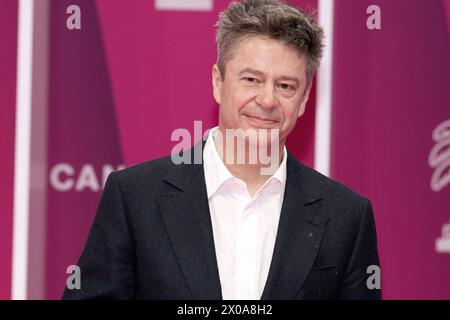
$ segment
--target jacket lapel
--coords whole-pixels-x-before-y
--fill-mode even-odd
[[[285,194],[282,207],[275,245],[269,273],[261,299],[265,300],[284,299],[294,299],[312,267],[320,245],[328,218],[322,215],[313,208],[313,204],[321,200],[309,187],[306,177],[302,174],[304,170],[301,164],[296,161],[290,153],[287,159],[287,176]]]
[[[211,300],[222,299],[220,281],[216,257],[204,175],[203,166],[195,164],[182,164],[175,167],[164,180],[172,186],[171,192],[160,193],[158,197],[161,214],[178,261],[193,299],[202,299]]]

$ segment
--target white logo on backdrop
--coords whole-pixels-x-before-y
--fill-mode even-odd
[[[80,192],[87,190],[94,192],[98,192],[102,190],[110,173],[117,170],[121,170],[126,167],[123,165],[115,166],[108,164],[102,165],[97,171],[101,172],[100,176],[97,175],[94,165],[88,164],[83,164],[78,172],[71,164],[65,163],[60,163],[55,165],[54,165],[49,174],[49,180],[50,184],[56,191],[63,192],[73,191]]]
[[[433,131],[432,137],[436,144],[435,144],[430,153],[428,159],[428,163],[434,170],[430,184],[431,189],[435,192],[439,192],[449,185],[450,181],[450,119],[448,119],[439,124]],[[441,238],[436,239],[435,248],[436,252],[441,253],[450,253],[450,223],[442,225]]]
[[[211,11],[213,8],[213,0],[155,0],[154,5],[155,9],[160,11],[164,10],[179,11],[183,10],[184,11]]]
[[[436,246],[435,244],[436,252],[441,253],[450,253],[450,223],[446,224],[444,224],[442,228],[442,236],[436,240]]]
[[[436,143],[432,149],[429,155],[428,159],[428,163],[434,170],[431,180],[430,184],[431,188],[434,192],[438,192],[447,187],[450,182],[450,119],[445,121],[440,124],[433,130],[432,137]]]

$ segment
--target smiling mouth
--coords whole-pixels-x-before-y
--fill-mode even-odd
[[[244,115],[249,119],[253,121],[262,122],[260,123],[270,124],[277,123],[278,121],[270,119],[263,118],[246,114]]]

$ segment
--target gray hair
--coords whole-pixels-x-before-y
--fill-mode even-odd
[[[218,21],[215,26],[217,27],[216,38],[218,50],[218,57],[217,64],[223,79],[225,76],[225,66],[233,56],[233,52],[239,41],[248,36],[261,36],[281,41],[297,50],[301,54],[305,54],[306,60],[307,85],[309,86],[312,80],[313,75],[319,66],[323,51],[323,30],[315,21],[314,14],[295,8],[283,2],[276,0],[244,0],[237,2],[232,2],[228,8],[220,13]]]

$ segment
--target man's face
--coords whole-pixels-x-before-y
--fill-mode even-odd
[[[220,105],[219,116],[219,128],[224,134],[226,129],[279,129],[279,145],[284,145],[287,136],[294,128],[297,120],[304,112],[309,95],[310,85],[307,89],[306,64],[305,56],[300,54],[280,41],[261,37],[247,37],[235,47],[233,58],[226,64],[225,79],[222,79],[218,66],[214,65],[212,70],[213,92],[216,102]]]

